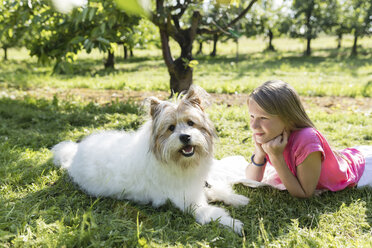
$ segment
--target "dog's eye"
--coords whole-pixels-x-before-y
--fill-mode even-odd
[[[186,123],[190,126],[193,126],[194,124],[194,122],[190,120]]]
[[[169,130],[173,132],[175,129],[175,125],[170,125],[168,129]]]

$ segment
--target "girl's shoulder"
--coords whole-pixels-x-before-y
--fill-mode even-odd
[[[311,148],[318,147],[322,147],[324,144],[325,139],[323,135],[318,131],[314,128],[310,127],[306,128],[304,128],[297,130],[291,132],[288,143],[290,143],[292,147],[292,148],[303,149],[306,147],[313,147]]]
[[[288,146],[285,148],[290,152],[294,159],[296,166],[302,163],[310,153],[320,151],[323,156],[324,150],[323,136],[315,129],[310,127],[308,128],[303,128],[298,130],[292,131],[288,141]]]
[[[322,136],[319,131],[312,127],[308,127],[306,128],[302,128],[291,132],[290,137],[296,140],[300,139],[300,140],[304,139],[305,140],[314,140],[312,139],[318,140],[320,135],[321,136]]]

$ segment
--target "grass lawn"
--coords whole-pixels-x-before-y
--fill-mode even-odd
[[[66,173],[52,165],[50,147],[65,139],[79,140],[95,130],[110,129],[136,130],[146,119],[146,113],[133,95],[158,95],[164,98],[169,94],[169,78],[159,50],[154,49],[150,51],[134,50],[136,56],[126,61],[118,58],[115,71],[109,72],[103,70],[102,54],[81,54],[74,66],[76,73],[72,75],[51,75],[52,66],[38,65],[35,59],[25,55],[25,50],[9,50],[10,61],[0,63],[0,247],[252,247],[372,247],[372,192],[370,188],[359,189],[349,188],[337,193],[330,192],[305,200],[292,198],[288,193],[269,188],[252,189],[239,185],[235,186],[236,191],[250,198],[250,202],[246,207],[237,208],[221,205],[245,224],[243,238],[215,223],[202,226],[198,224],[191,215],[180,212],[169,203],[159,208],[106,198],[96,198],[88,196],[72,183]],[[372,73],[372,38],[361,38],[360,54],[356,57],[349,57],[351,38],[347,37],[341,50],[335,50],[336,42],[333,37],[321,37],[313,42],[313,57],[301,57],[305,45],[301,40],[277,39],[274,44],[279,52],[262,52],[266,42],[260,39],[241,40],[238,61],[235,56],[235,44],[220,44],[217,58],[198,56],[199,65],[195,69],[194,82],[209,91],[217,101],[207,111],[216,127],[219,138],[217,143],[215,157],[220,158],[232,155],[242,155],[248,160],[253,150],[247,107],[223,99],[243,97],[254,88],[268,79],[277,78],[287,81],[297,89],[304,101],[311,119],[336,149],[358,145],[372,145]],[[83,92],[89,92],[90,97],[84,97]],[[100,96],[109,95],[102,100]],[[205,54],[210,48],[206,47]]]

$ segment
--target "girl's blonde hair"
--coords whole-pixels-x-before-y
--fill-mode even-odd
[[[266,82],[257,88],[250,94],[249,98],[255,101],[263,110],[272,115],[277,115],[287,126],[293,130],[309,127],[315,128],[315,126],[308,116],[300,100],[299,96],[292,86],[280,80],[271,80]]]

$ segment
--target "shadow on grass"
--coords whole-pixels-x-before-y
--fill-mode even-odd
[[[235,79],[243,78],[247,72],[251,72],[258,76],[259,76],[269,69],[273,71],[278,70],[284,65],[290,68],[298,68],[296,69],[305,68],[308,72],[319,68],[319,64],[322,64],[321,68],[326,68],[332,66],[337,65],[338,69],[337,70],[350,72],[353,75],[357,76],[357,68],[366,66],[370,64],[372,59],[371,55],[361,56],[352,56],[346,55],[342,52],[337,51],[337,49],[319,49],[320,52],[325,51],[325,53],[330,55],[318,56],[304,56],[296,52],[262,52],[260,57],[255,54],[240,55],[237,63],[236,58],[231,56],[203,57],[196,57],[202,65],[219,65],[224,66],[233,63],[237,64],[237,75]]]
[[[214,222],[206,225],[199,225],[189,213],[183,213],[168,203],[156,209],[148,205],[140,205],[124,200],[117,200],[110,198],[98,198],[88,196],[75,185],[65,172],[55,167],[49,162],[36,167],[33,176],[35,181],[41,180],[42,175],[46,177],[50,174],[56,173],[58,177],[57,181],[49,180],[44,188],[23,197],[10,199],[2,208],[10,213],[6,215],[7,220],[12,220],[12,224],[5,227],[0,225],[1,231],[11,234],[19,233],[24,236],[27,231],[33,231],[40,236],[45,235],[42,228],[49,233],[49,240],[43,240],[43,246],[48,242],[58,246],[65,245],[69,247],[82,246],[98,246],[103,244],[107,247],[115,247],[124,244],[131,248],[137,246],[142,242],[152,242],[161,246],[173,245],[198,246],[202,242],[217,247],[237,247],[242,245],[242,238]],[[278,239],[292,230],[293,220],[298,220],[299,227],[305,229],[317,229],[322,216],[338,212],[343,205],[349,206],[359,201],[366,201],[368,223],[371,225],[371,192],[365,189],[360,190],[350,189],[335,193],[329,192],[311,199],[301,200],[290,197],[287,192],[280,192],[270,188],[252,189],[248,190],[242,186],[236,186],[238,192],[248,192],[251,202],[247,206],[238,208],[229,207],[222,204],[217,204],[230,212],[233,217],[242,220],[245,225],[245,244],[255,244],[259,246]],[[15,235],[10,235],[6,242],[24,243],[19,239],[14,241]],[[267,241],[261,238],[266,235]]]
[[[88,128],[97,128],[113,121],[109,116],[114,114],[129,115],[127,114],[142,115],[143,113],[139,106],[131,102],[114,102],[101,106],[91,102],[87,104],[81,104],[72,102],[64,102],[60,103],[57,98],[52,101],[41,99],[26,98],[23,100],[14,100],[7,98],[0,98],[0,137],[4,137],[9,144],[19,147],[26,147],[32,149],[49,148],[62,140],[66,138],[67,133],[77,129],[82,130]],[[116,129],[136,129],[141,123],[141,117],[134,120],[129,120],[121,123],[117,123]]]
[[[103,106],[63,102],[31,99],[17,100],[1,98],[0,103],[0,136],[1,142],[7,137],[0,154],[2,186],[12,188],[11,192],[18,192],[20,196],[2,196],[0,210],[4,214],[0,214],[0,231],[7,234],[5,244],[25,244],[23,239],[29,231],[36,234],[32,240],[26,241],[32,246],[44,245],[48,242],[52,245],[60,246],[64,244],[68,247],[91,246],[103,245],[107,247],[126,245],[130,247],[139,245],[139,239],[143,238],[142,242],[153,242],[164,246],[177,244],[195,246],[199,246],[201,241],[217,247],[237,247],[242,245],[242,238],[220,226],[215,222],[202,226],[196,223],[192,216],[177,209],[169,203],[157,209],[147,205],[140,205],[129,202],[106,198],[100,199],[88,196],[72,183],[66,172],[57,168],[49,161],[40,163],[37,155],[44,154],[46,149],[65,139],[70,135],[75,139],[79,129],[90,128],[97,128],[112,121],[110,114],[128,114],[141,115],[137,105],[129,103],[114,103]],[[242,186],[236,186],[237,191],[247,195],[251,200],[250,204],[244,207],[236,208],[224,206],[234,217],[243,221],[245,225],[246,243],[264,245],[262,238],[265,231],[270,242],[288,233],[292,226],[292,220],[297,219],[301,228],[313,229],[318,227],[323,215],[338,212],[343,204],[350,205],[360,201],[366,201],[367,221],[372,226],[372,208],[371,191],[367,189],[348,189],[338,193],[327,192],[320,196],[305,200],[294,199],[286,192],[280,192],[271,188],[249,189]],[[142,122],[137,119],[130,119],[126,122],[120,123],[114,128],[123,129],[137,129]],[[38,153],[32,157],[27,156],[28,149]]]

